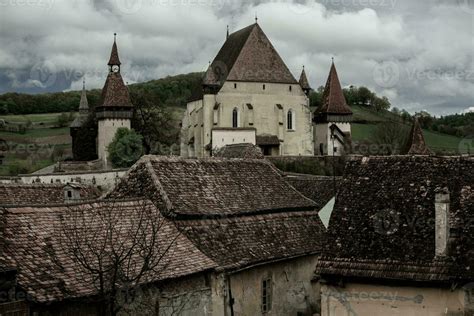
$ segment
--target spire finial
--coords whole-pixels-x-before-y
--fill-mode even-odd
[[[332,61],[333,64],[334,62],[334,57],[331,57]]]
[[[258,21],[258,16],[256,12],[255,14],[255,22],[257,25]]]
[[[229,36],[229,25],[227,25],[227,35],[226,37],[228,40]]]
[[[117,33],[114,33],[114,42],[116,42],[116,39]]]
[[[305,65],[302,66],[303,70],[305,69]]]
[[[83,90],[85,90],[85,77],[83,77]]]

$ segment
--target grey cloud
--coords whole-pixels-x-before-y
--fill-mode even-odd
[[[474,78],[468,74],[474,72],[474,7],[470,0],[437,0],[421,1],[399,0],[287,0],[233,1],[227,0],[35,0],[38,5],[22,6],[13,0],[0,0],[0,92],[15,91],[37,93],[80,88],[81,76],[85,74],[89,88],[101,88],[107,69],[106,64],[114,33],[118,33],[118,42],[125,80],[131,83],[155,79],[169,75],[206,70],[208,61],[212,60],[225,39],[226,25],[230,25],[232,32],[253,22],[254,14],[258,14],[259,22],[296,77],[304,64],[314,87],[323,85],[333,56],[344,85],[364,85],[390,97],[394,106],[414,111],[425,109],[437,114],[460,112],[474,105]]]

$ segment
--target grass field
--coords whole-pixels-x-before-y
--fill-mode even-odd
[[[54,113],[50,114],[16,115],[0,116],[0,120],[4,120],[9,123],[14,124],[25,123],[29,121],[33,124],[23,134],[19,133],[0,131],[0,139],[6,141],[8,145],[8,151],[2,165],[0,165],[0,175],[12,175],[18,173],[30,173],[45,167],[54,163],[53,159],[57,156],[66,156],[70,155],[71,149],[71,141],[68,127],[62,128],[52,128],[56,121],[60,113]]]

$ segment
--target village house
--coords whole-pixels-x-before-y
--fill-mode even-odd
[[[167,243],[161,270],[148,272],[137,285],[138,293],[132,302],[124,302],[120,313],[128,312],[146,314],[172,315],[176,310],[178,315],[313,315],[319,311],[319,284],[313,281],[314,267],[317,263],[325,229],[318,214],[318,204],[302,195],[286,182],[280,172],[265,159],[206,159],[202,160],[146,156],[135,165],[115,188],[106,194],[102,200],[86,202],[63,201],[64,188],[58,185],[17,185],[18,198],[31,195],[30,199],[25,201],[11,200],[0,207],[2,220],[0,244],[0,286],[5,294],[0,303],[0,312],[17,312],[21,315],[99,315],[103,305],[97,284],[77,257],[81,250],[77,245],[89,240],[87,251],[82,250],[82,255],[94,263],[90,256],[109,252],[93,248],[104,239],[102,232],[107,230],[97,216],[108,210],[116,216],[110,225],[115,233],[120,232],[113,240],[119,246],[131,236],[126,230],[140,221],[144,210],[153,210],[162,223],[156,239]],[[83,222],[81,229],[69,231],[65,229]],[[9,195],[14,192],[10,185],[6,185]],[[133,257],[141,252],[134,247]],[[79,234],[80,238],[71,242]]]
[[[218,265],[212,277],[212,315],[312,315],[319,311],[318,283],[311,281],[325,229],[318,215],[317,204],[301,194],[285,181],[279,171],[265,159],[231,159],[215,158],[203,160],[146,156],[140,160],[106,198],[118,198],[141,196],[148,198],[162,211],[195,246]]]
[[[312,118],[308,96],[310,89],[305,71],[302,72],[300,81],[296,80],[257,22],[228,36],[224,44],[209,67],[203,79],[202,88],[189,101],[182,123],[181,156],[186,157],[210,157],[213,151],[230,144],[249,143],[260,146],[265,155],[299,155],[306,156],[314,154]]]
[[[0,205],[13,205],[17,206],[22,205],[60,204],[70,202],[77,202],[97,199],[100,195],[100,191],[93,186],[77,184],[76,183],[58,184],[44,184],[38,183],[28,184],[14,183],[8,184],[0,183]]]
[[[100,259],[107,261],[110,249],[100,247],[108,234],[113,234],[115,245],[106,244],[115,248],[115,254],[124,249],[132,253],[131,257],[124,257],[130,262],[119,269],[125,276],[140,273],[141,262],[145,259],[140,255],[149,243],[140,245],[132,238],[130,228],[144,222],[141,216],[145,209],[158,216],[154,218],[160,226],[145,225],[142,232],[156,239],[158,252],[153,255],[160,257],[158,268],[146,270],[139,284],[129,286],[140,286],[135,300],[127,304],[127,292],[115,294],[124,296],[123,300],[118,300],[123,306],[121,311],[127,311],[132,314],[152,315],[175,315],[177,310],[184,310],[178,315],[207,315],[206,308],[211,305],[211,293],[205,272],[215,267],[215,263],[196,248],[185,236],[180,233],[172,222],[165,219],[150,201],[136,199],[123,201],[100,201],[78,204],[44,205],[36,206],[32,205],[0,207],[2,222],[0,244],[0,295],[0,310],[7,315],[102,315],[99,276],[110,281],[107,268],[101,268]],[[113,231],[104,228],[96,215],[107,209],[119,215],[113,218]],[[84,223],[79,229],[67,230],[69,225]],[[93,267],[101,272],[91,273],[85,265]],[[152,233],[157,226],[156,234]]]
[[[316,279],[321,281],[321,316],[356,315],[474,315],[474,238],[474,196],[473,192],[474,176],[474,157],[432,157],[424,155],[408,155],[404,156],[354,158],[347,164],[330,221],[322,257],[316,266]],[[414,142],[411,147],[414,153],[426,152],[422,144]]]

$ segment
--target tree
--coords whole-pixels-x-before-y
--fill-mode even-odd
[[[399,123],[391,122],[385,122],[377,125],[375,132],[372,135],[372,141],[378,145],[378,152],[374,154],[389,155],[399,154],[404,147],[407,141],[409,130],[408,126]]]
[[[119,128],[116,133],[113,140],[108,147],[109,158],[113,166],[117,168],[127,168],[131,166],[141,157],[143,153],[142,136],[138,134],[133,130],[130,130],[126,128]]]
[[[133,124],[135,128],[143,137],[144,150],[146,154],[163,154],[167,155],[174,154],[173,150],[173,146],[179,143],[179,135],[180,131],[178,122],[174,115],[171,108],[162,106],[158,100],[155,100],[151,94],[144,92],[131,93],[132,102],[136,109]]]
[[[127,308],[143,297],[141,290],[144,284],[158,280],[172,260],[170,250],[176,243],[180,233],[169,224],[150,201],[114,201],[110,200],[107,202],[69,206],[60,217],[60,222],[57,228],[61,248],[65,250],[68,262],[73,262],[78,280],[96,293],[94,296],[99,307],[101,315],[116,316],[120,311],[134,313]],[[159,311],[159,300],[155,300],[153,310]],[[61,267],[64,259],[54,261]],[[160,294],[158,289],[154,297]]]
[[[61,113],[61,114],[57,116],[56,123],[55,122],[56,127],[60,128],[68,126],[69,122],[69,115],[66,113]]]

